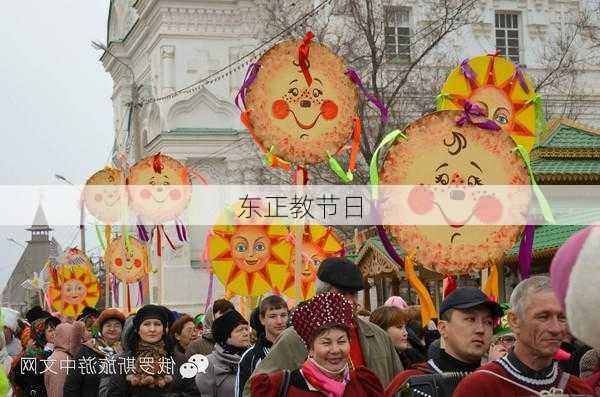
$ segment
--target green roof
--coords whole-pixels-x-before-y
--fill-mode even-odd
[[[531,164],[534,174],[600,174],[600,159],[536,159],[531,162]]]
[[[534,239],[534,252],[549,249],[556,249],[562,245],[567,239],[580,230],[586,227],[586,225],[543,225],[536,228]],[[518,255],[520,243],[520,239],[507,254],[510,256],[514,256]]]
[[[600,148],[600,135],[594,134],[587,131],[564,124],[560,124],[552,134],[542,142],[540,143],[539,147],[552,148]]]

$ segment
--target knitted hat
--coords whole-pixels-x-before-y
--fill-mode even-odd
[[[578,339],[595,348],[600,348],[600,333],[597,326],[600,322],[600,313],[597,309],[597,288],[600,283],[600,266],[598,266],[598,252],[600,252],[600,225],[596,224],[587,227],[570,237],[559,249],[553,258],[550,271],[552,286],[559,300],[565,311],[571,333]]]
[[[241,324],[247,325],[248,323],[244,318],[238,311],[234,310],[228,310],[222,315],[216,319],[214,321],[212,325],[212,334],[215,341],[220,344],[224,344],[230,336],[234,329]]]
[[[346,258],[342,257],[329,257],[324,260],[319,267],[317,274],[317,278],[322,281],[330,284],[340,290],[359,291],[364,289],[364,283],[362,275],[359,269],[353,262]]]
[[[46,318],[51,316],[50,313],[44,310],[39,306],[35,306],[31,308],[31,309],[27,311],[25,316],[29,324],[31,324],[36,320],[40,319],[41,318]]]
[[[341,294],[331,292],[318,295],[297,308],[292,315],[292,324],[295,330],[308,347],[317,335],[322,329],[336,325],[340,325],[348,327],[352,326],[352,306]]]
[[[394,306],[399,308],[400,309],[404,309],[408,306],[406,302],[402,297],[398,296],[390,296],[392,297],[388,298],[384,304],[384,306]]]
[[[168,325],[169,321],[167,313],[167,309],[162,306],[154,305],[150,304],[144,306],[138,310],[133,320],[133,326],[136,331],[138,331],[143,321],[150,319],[156,319],[160,321],[165,329]]]
[[[107,308],[100,313],[100,315],[96,321],[98,325],[99,330],[101,330],[104,323],[111,319],[118,320],[123,327],[125,321],[125,317],[119,309],[113,308]]]

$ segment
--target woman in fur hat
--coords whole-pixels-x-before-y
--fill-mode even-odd
[[[133,319],[133,330],[128,336],[127,346],[129,350],[117,358],[117,373],[110,376],[107,393],[111,397],[157,397],[166,395],[176,397],[200,396],[191,379],[180,378],[179,369],[175,367],[173,357],[173,344],[168,336],[168,310],[162,306],[152,305],[146,305],[139,310]],[[120,363],[125,363],[122,371]]]
[[[292,315],[292,325],[307,347],[309,354],[301,368],[291,371],[284,370],[268,374],[259,374],[251,379],[252,396],[261,397],[276,397],[281,395],[290,397],[310,395],[332,397],[370,397],[383,396],[383,387],[375,374],[363,366],[350,371],[348,363],[350,352],[350,327],[352,323],[352,305],[340,294],[331,292],[318,295],[305,304],[298,307]]]
[[[212,353],[207,356],[209,365],[205,373],[199,372],[196,376],[196,384],[202,396],[225,397],[235,396],[235,389],[237,370],[242,354],[246,351],[250,344],[250,332],[248,323],[240,313],[235,310],[229,310],[213,321],[212,328],[212,335],[216,343]]]
[[[100,331],[99,335],[85,341],[79,352],[75,358],[75,369],[68,372],[64,389],[64,397],[97,397],[99,392],[99,385],[102,374],[101,362],[107,359],[115,359],[117,354],[122,353],[120,339],[125,319],[124,315],[117,309],[113,308],[109,308],[102,311],[96,322]],[[86,363],[93,362],[94,371],[90,370],[86,371]]]

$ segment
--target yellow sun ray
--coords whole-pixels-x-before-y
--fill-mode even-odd
[[[92,273],[91,268],[87,265],[61,265],[56,268],[56,277],[52,278],[48,291],[48,295],[52,308],[67,317],[75,318],[82,312],[85,307],[95,307],[99,299],[100,293],[98,282],[96,276]]]

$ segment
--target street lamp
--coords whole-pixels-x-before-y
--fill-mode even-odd
[[[81,202],[80,207],[80,226],[79,224],[80,232],[80,243],[82,252],[85,254],[86,250],[85,245],[85,210],[83,202]],[[60,181],[68,184],[74,187],[81,193],[82,193],[81,189],[76,185],[63,176],[59,174],[55,174],[55,178]]]

